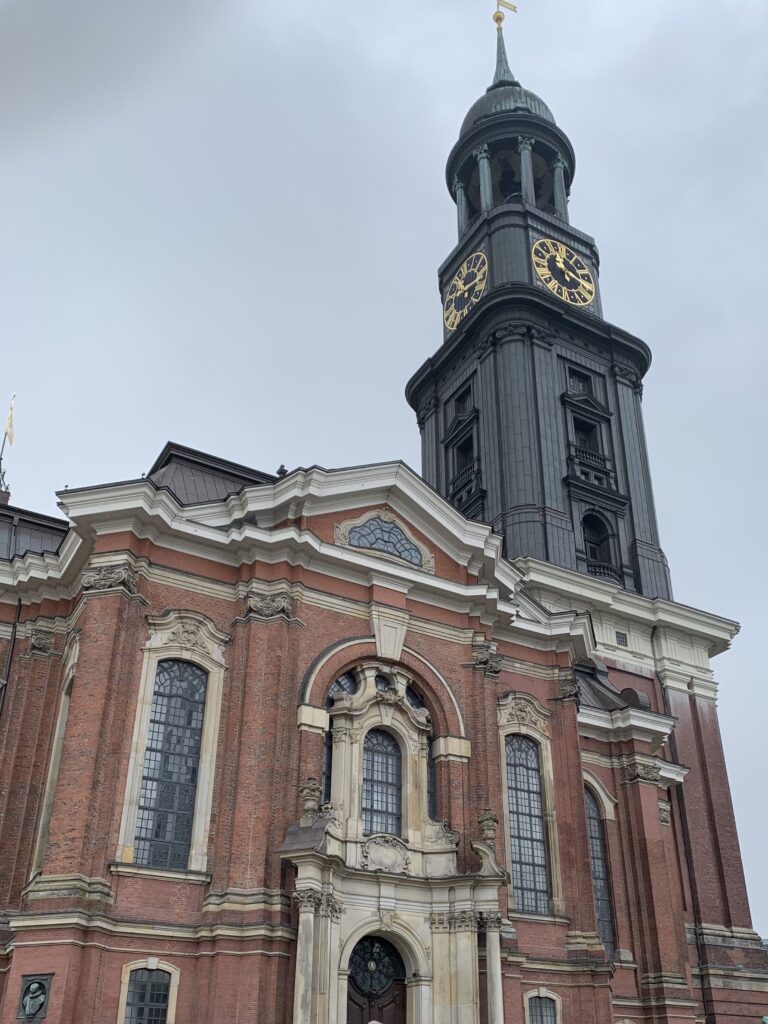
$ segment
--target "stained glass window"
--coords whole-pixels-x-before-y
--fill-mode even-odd
[[[521,912],[545,915],[550,912],[550,892],[538,744],[526,736],[515,734],[505,738],[512,874],[515,909]]]
[[[395,523],[386,521],[377,515],[366,520],[363,524],[351,528],[349,532],[349,544],[353,547],[365,548],[382,551],[402,559],[416,566],[422,566],[423,562],[422,554],[416,546],[406,535],[400,526]]]
[[[140,969],[130,972],[124,1024],[166,1024],[171,976],[167,971]]]
[[[598,933],[602,941],[608,958],[614,959],[615,947],[611,889],[607,862],[604,825],[596,798],[589,789],[585,787],[585,798],[591,866]]]
[[[207,681],[207,674],[200,667],[185,661],[162,661],[157,668],[144,763],[135,837],[135,863],[167,869],[187,870],[197,785]]]
[[[363,829],[365,834],[383,833],[401,835],[401,798],[402,784],[401,753],[397,741],[386,731],[373,729],[365,735],[363,754],[363,784],[362,795]]]
[[[529,1018],[530,1024],[557,1024],[557,1010],[555,1001],[552,998],[536,996],[529,999]]]

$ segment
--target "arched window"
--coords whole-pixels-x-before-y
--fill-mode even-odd
[[[395,738],[383,730],[373,729],[365,735],[363,753],[363,775],[362,798],[363,828],[365,834],[383,833],[401,835],[402,819],[401,813],[402,785],[401,750]]]
[[[130,972],[125,1009],[124,1024],[167,1024],[171,974],[162,970],[152,970],[141,968]]]
[[[592,878],[594,892],[597,929],[608,958],[613,960],[615,951],[615,944],[611,892],[607,861],[604,826],[598,803],[590,789],[585,787],[585,798]]]
[[[530,998],[528,1002],[529,1016],[529,1024],[557,1024],[557,1005],[554,999],[547,997],[535,996]]]
[[[597,515],[589,514],[582,519],[582,524],[587,561],[595,563],[613,564],[609,533],[605,524]]]
[[[545,915],[550,913],[550,888],[543,808],[539,748],[536,742],[523,735],[511,734],[505,740],[512,877],[515,909],[521,912]]]
[[[135,864],[185,871],[188,865],[196,796],[207,683],[207,672],[188,661],[167,660],[159,663],[156,673],[138,807],[135,840]]]

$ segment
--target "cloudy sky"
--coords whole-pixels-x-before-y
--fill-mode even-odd
[[[55,489],[139,476],[169,438],[271,472],[280,464],[337,466],[400,458],[419,468],[418,430],[403,395],[405,381],[442,340],[436,269],[455,243],[455,212],[443,181],[444,164],[466,110],[491,80],[494,45],[491,0],[288,3],[263,0],[0,0],[0,406],[17,391],[16,443],[5,460],[14,504],[55,514]],[[765,547],[766,329],[768,206],[768,6],[764,0],[644,0],[520,0],[521,13],[507,24],[510,61],[519,78],[547,101],[578,152],[571,219],[600,243],[605,317],[648,340],[655,354],[643,399],[662,534],[679,600],[740,619],[744,628],[733,651],[718,659],[721,721],[757,929],[768,936],[764,749],[768,699],[760,646],[768,614]]]

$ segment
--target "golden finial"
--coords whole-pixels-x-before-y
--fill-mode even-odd
[[[499,29],[505,19],[505,14],[501,9],[502,7],[515,13],[517,13],[518,9],[516,5],[506,0],[497,0],[497,9],[492,18]]]

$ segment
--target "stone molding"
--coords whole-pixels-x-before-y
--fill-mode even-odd
[[[551,713],[542,706],[532,695],[512,691],[497,700],[497,719],[500,727],[520,725],[528,727],[547,737],[551,737]]]
[[[448,931],[452,932],[463,931],[477,931],[481,915],[472,910],[461,910],[459,911],[443,911],[430,913],[429,922],[433,931]]]
[[[81,584],[84,592],[100,592],[121,589],[131,595],[137,593],[137,574],[128,562],[92,567],[83,571]]]
[[[204,655],[218,665],[225,665],[224,648],[231,636],[218,630],[208,618],[196,612],[185,610],[166,611],[162,616],[151,616],[147,618],[150,632],[150,639],[146,649],[167,648],[177,648],[192,655],[196,653]]]
[[[503,665],[503,656],[497,653],[495,644],[490,642],[481,642],[473,645],[472,656],[474,668],[481,671],[486,675],[497,676],[501,672]]]
[[[28,641],[28,649],[30,655],[35,655],[46,656],[53,653],[54,641],[54,630],[36,623],[35,623],[29,636]]]
[[[300,913],[311,913],[320,917],[328,918],[334,921],[339,921],[345,912],[345,908],[333,893],[322,891],[312,888],[298,889],[293,893],[293,900],[297,903]]]

